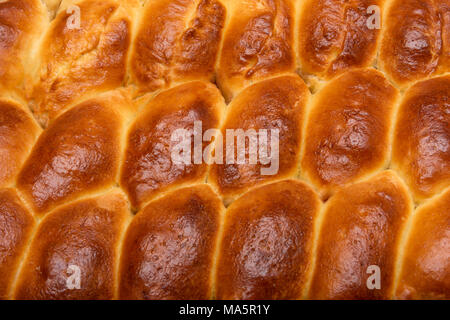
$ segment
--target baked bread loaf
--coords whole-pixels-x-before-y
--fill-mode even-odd
[[[0,4],[0,299],[450,299],[450,2],[446,0],[243,0],[4,0]]]

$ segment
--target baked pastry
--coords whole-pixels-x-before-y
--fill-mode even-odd
[[[445,299],[450,300],[450,0],[299,0],[0,0],[0,299]]]
[[[30,106],[38,120],[45,126],[69,106],[77,102],[81,96],[93,96],[120,86],[125,82],[126,76],[128,53],[131,41],[131,31],[133,27],[136,1],[102,0],[93,0],[77,1],[67,0],[61,2],[54,19],[46,30],[40,45],[35,62],[32,88],[29,94],[31,102]],[[79,18],[79,26],[74,22]]]
[[[448,288],[450,280],[448,269],[449,271],[450,249],[449,245],[450,215],[450,191],[446,191],[429,202],[418,208],[413,219],[404,253],[403,263],[399,277],[399,283],[396,295],[399,299],[450,299]]]
[[[228,207],[225,215],[223,235],[218,257],[216,298],[221,299],[296,299],[305,298],[311,272],[314,252],[314,237],[318,230],[316,224],[321,206],[321,202],[316,193],[306,184],[293,180],[286,180],[257,188],[247,193]]]
[[[380,51],[379,62],[380,67],[392,81],[400,87],[404,88],[418,80],[426,78],[435,74],[440,74],[448,72],[450,65],[450,0],[395,0],[391,1],[386,13]]]
[[[306,77],[328,80],[345,71],[354,68],[369,67],[375,62],[380,35],[380,29],[377,25],[376,17],[371,21],[372,14],[380,13],[379,20],[387,1],[383,0],[357,0],[353,1],[327,0],[306,0],[300,1],[299,28],[297,37],[299,45],[298,51],[301,69]]]
[[[398,96],[396,89],[387,81],[381,73],[373,69],[361,69],[350,71],[328,82],[324,88],[316,93],[309,115],[303,142],[302,163],[302,175],[317,187],[323,198],[328,198],[339,186],[350,183],[371,175],[375,172],[388,165],[394,114]]]
[[[450,116],[449,109],[450,87],[450,76],[446,75],[416,83],[406,91],[398,112],[397,123],[394,134],[392,158],[392,167],[396,169],[407,182],[417,202],[420,202],[441,192],[450,185],[450,155],[447,143],[450,138]]]
[[[243,90],[227,107],[227,113],[221,129],[227,147],[233,144],[233,148],[224,148],[222,155],[216,154],[214,156],[223,158],[221,164],[217,161],[210,166],[209,181],[223,197],[227,204],[250,188],[267,182],[295,176],[297,174],[300,152],[300,144],[307,105],[310,95],[307,87],[301,78],[296,75],[288,75],[262,81]],[[257,156],[250,151],[250,144],[243,155],[239,146],[238,132],[234,131],[236,137],[226,134],[231,130],[241,130],[247,135],[246,139],[252,139],[250,130],[253,130],[259,134],[261,129],[267,131],[267,155],[274,155],[278,152],[280,161],[265,164],[260,161],[250,162],[250,156]],[[239,155],[249,160],[244,163],[239,162]],[[272,143],[276,140],[277,151],[271,149]],[[255,149],[259,152],[263,146],[258,143]],[[272,168],[274,174],[270,173]]]
[[[223,1],[227,8],[228,20],[224,33],[224,37],[217,70],[217,82],[228,102],[243,88],[256,81],[266,78],[287,73],[294,73],[296,68],[294,46],[294,31],[295,23],[294,17],[296,4],[295,0],[263,0],[259,1],[249,0],[236,1],[232,0]]]
[[[392,171],[385,171],[368,180],[345,187],[338,191],[325,205],[323,221],[318,239],[316,265],[310,291],[310,299],[392,299],[396,281],[398,259],[401,253],[403,235],[412,213],[413,203],[406,186]],[[374,275],[379,277],[379,288],[373,288],[367,284],[373,269],[380,273]],[[377,285],[375,278],[373,285]]]
[[[169,193],[145,206],[143,210],[136,215],[129,227],[124,240],[120,277],[120,299],[183,299],[187,297],[191,299],[206,299],[211,298],[215,286],[214,277],[214,267],[218,243],[220,238],[221,221],[223,217],[224,207],[220,199],[208,185],[199,184],[195,186],[181,189]]]
[[[141,13],[141,19],[146,23],[141,23],[134,39],[130,62],[130,83],[136,86],[139,94],[169,87],[178,82],[197,80],[210,81],[214,79],[215,66],[226,16],[226,10],[220,0],[197,0],[193,1],[187,0],[157,0],[155,1],[147,1]]]
[[[189,162],[174,163],[172,156],[173,148],[178,141],[174,139],[175,131],[181,128],[189,131],[189,137],[194,136],[195,122],[201,123],[201,129],[199,133],[202,137],[208,129],[217,128],[225,110],[225,105],[218,89],[211,84],[198,81],[193,81],[173,88],[159,94],[143,108],[130,128],[127,137],[120,179],[121,185],[128,194],[133,207],[140,208],[146,202],[166,191],[178,188],[182,185],[200,183],[206,179],[207,166],[203,159],[195,164],[193,154],[189,158]],[[202,149],[209,143],[201,141]]]
[[[116,279],[119,255],[119,245],[126,221],[130,213],[126,199],[122,192],[114,190],[103,195],[91,198],[79,200],[59,208],[45,216],[40,223],[36,231],[29,248],[29,252],[18,277],[17,284],[13,295],[15,299],[111,299],[115,297],[117,283]],[[72,282],[70,278],[72,274],[80,276],[80,283]]]
[[[0,61],[1,78],[0,89],[1,94],[7,97],[23,98],[26,96],[27,84],[30,80],[32,72],[35,67],[35,59],[38,48],[41,35],[47,30],[49,22],[49,14],[41,0],[10,0],[0,2],[0,18],[1,38]]]

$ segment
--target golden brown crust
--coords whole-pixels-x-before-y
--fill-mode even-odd
[[[14,294],[15,299],[33,300],[50,299],[69,299],[73,300],[86,299],[112,299],[116,290],[115,275],[118,263],[117,247],[129,210],[126,199],[121,192],[113,192],[108,194],[94,198],[82,200],[63,207],[46,216],[41,222],[32,243],[26,260],[22,268]],[[69,278],[78,274],[77,267],[79,271],[80,281],[78,290],[76,281]]]
[[[23,255],[28,240],[31,235],[35,222],[33,217],[23,205],[16,193],[14,189],[0,189],[0,275],[0,300],[7,299],[13,283],[15,275],[20,263],[20,259]]]
[[[450,67],[450,0],[394,0],[388,9],[386,17],[380,52],[380,66],[398,86],[405,87],[410,83],[427,77],[433,74],[447,72]]]
[[[409,240],[405,249],[404,259],[397,295],[397,299],[441,299],[450,300],[450,190],[447,190],[444,194],[420,207],[415,214],[410,235]]]
[[[327,79],[331,78],[352,68],[359,67],[368,67],[375,59],[380,31],[378,28],[369,29],[368,24],[374,12],[369,10],[371,6],[377,5],[380,9],[380,16],[384,6],[385,0],[353,0],[349,1],[335,0],[306,0],[301,3],[299,18],[300,22],[299,32],[297,36],[299,43],[299,58],[303,73],[312,74]]]
[[[127,52],[131,41],[131,26],[134,13],[132,5],[135,1],[103,0],[84,0],[82,1],[65,1],[48,29],[41,46],[40,57],[40,66],[36,76],[36,83],[32,95],[32,108],[37,119],[45,125],[82,97],[88,95],[93,95],[121,86],[125,79],[126,71]],[[74,13],[70,14],[68,10],[72,4],[78,6],[80,11],[80,28],[74,27],[72,21]]]
[[[121,153],[121,143],[125,114],[132,108],[129,100],[118,92],[112,92],[101,97],[85,101],[60,116],[45,130],[36,143],[18,178],[17,185],[38,214],[43,214],[58,205],[90,192],[109,187],[114,184],[118,170]]]
[[[208,185],[198,185],[194,187],[178,190],[152,202],[139,212],[130,225],[124,241],[120,271],[120,299],[207,299],[211,297],[212,283],[211,273],[221,216],[224,209],[220,200]]]
[[[159,194],[177,186],[189,183],[203,182],[206,176],[207,166],[202,157],[200,164],[194,163],[194,151],[192,155],[190,163],[175,163],[171,157],[178,140],[172,140],[172,136],[176,130],[181,129],[189,130],[192,136],[195,121],[202,121],[202,133],[211,128],[218,128],[225,105],[219,91],[211,84],[204,82],[197,81],[184,84],[168,90],[161,93],[148,103],[132,126],[128,134],[127,143],[123,165],[121,171],[121,185],[128,194],[134,207],[140,208],[142,204]],[[202,145],[204,149],[209,143],[204,141]],[[191,146],[195,145],[191,141]]]
[[[307,87],[300,77],[292,75],[293,76],[284,76],[262,81],[245,89],[236,97],[228,107],[227,116],[222,128],[223,142],[223,164],[213,164],[210,169],[209,182],[215,186],[227,202],[256,185],[277,179],[281,179],[296,175],[299,160],[301,136],[306,104],[308,103],[310,94]],[[270,167],[270,165],[261,164],[259,157],[257,165],[249,163],[249,150],[247,141],[245,155],[247,160],[246,164],[231,164],[227,159],[226,144],[228,144],[225,131],[229,129],[241,129],[245,132],[250,129],[258,130],[263,129],[268,130],[268,141],[271,137],[270,129],[279,129],[279,169],[272,175],[263,175],[260,169]],[[234,147],[235,160],[237,160],[237,150],[238,144],[236,140]],[[260,151],[261,143],[258,148],[258,154]],[[269,153],[271,153],[269,140]]]
[[[154,0],[147,2],[134,43],[131,56],[131,82],[137,85],[140,92],[151,91],[170,86],[174,82],[193,80],[213,80],[214,70],[226,14],[225,8],[218,0]]]
[[[217,79],[226,99],[230,100],[242,89],[254,81],[290,72],[295,72],[294,31],[295,1],[291,0],[225,0],[227,12],[229,16],[224,38],[218,69]]]
[[[0,299],[210,299],[450,299],[450,0],[0,0]],[[376,281],[380,267],[381,289],[369,289]],[[81,289],[74,287],[80,266]],[[381,30],[376,26],[378,13],[382,13]]]
[[[405,93],[399,112],[394,137],[392,167],[399,171],[410,187],[417,201],[421,201],[443,190],[450,185],[450,114],[449,110],[450,90],[450,76],[444,76],[417,83]]]
[[[323,197],[329,197],[339,185],[354,182],[375,172],[387,164],[390,150],[390,135],[398,93],[387,81],[380,72],[373,69],[363,69],[350,71],[333,80],[316,95],[309,115],[304,142],[304,151],[301,164],[302,174],[318,187]]]
[[[313,222],[317,217],[320,206],[320,200],[313,190],[305,184],[294,180],[287,180],[267,185],[253,190],[241,197],[228,208],[225,217],[224,231],[218,259],[216,298],[221,299],[297,299],[302,297],[311,265],[313,254]]]
[[[34,120],[29,112],[25,111],[26,109],[19,104],[11,100],[5,99],[0,99],[0,188],[12,184],[33,146],[41,130],[37,123]]]
[[[343,188],[332,197],[326,205],[318,243],[316,265],[309,296],[312,299],[388,299],[392,297],[395,274],[395,262],[398,256],[399,248],[406,223],[413,209],[413,205],[406,188],[398,177],[392,171],[385,171],[367,181],[351,185]],[[369,269],[370,265],[380,267],[380,289],[369,289],[367,283],[372,273]]]
[[[45,8],[40,0],[8,0],[0,3],[0,87],[0,93],[10,95],[14,92],[22,98],[25,94],[25,86],[28,79],[29,82],[30,73],[34,67],[32,62],[34,50],[38,44],[40,36],[48,25],[48,16]]]

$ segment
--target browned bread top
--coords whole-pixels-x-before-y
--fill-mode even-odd
[[[449,229],[450,195],[450,0],[16,0],[5,0],[0,2],[0,299],[450,299]]]
[[[171,86],[175,83],[192,80],[213,80],[216,61],[221,40],[221,36],[226,16],[226,10],[220,1],[214,0],[157,0],[147,2],[141,13],[141,19],[145,22],[139,25],[131,53],[131,63],[130,70],[132,83],[136,85],[140,93],[151,91]]]
[[[401,299],[450,299],[450,293],[448,289],[450,284],[450,190],[447,191],[433,199],[428,203],[420,207],[415,214],[411,227],[406,248],[405,249],[402,270],[397,291],[397,297]]]
[[[395,0],[391,1],[384,19],[385,23],[380,51],[380,66],[392,80],[400,87],[404,88],[416,81],[434,75],[448,72],[450,67],[450,0]]]

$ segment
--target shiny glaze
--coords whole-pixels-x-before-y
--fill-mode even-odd
[[[14,294],[15,299],[59,300],[68,299],[73,300],[112,299],[116,290],[115,275],[118,264],[117,248],[122,231],[125,227],[124,223],[126,217],[129,213],[126,199],[119,191],[98,197],[79,201],[63,207],[51,213],[42,220],[32,242],[30,250],[22,269]],[[69,266],[77,266],[80,271],[80,289],[70,289],[68,285],[70,276],[75,274]]]
[[[318,187],[325,198],[332,194],[337,186],[355,181],[381,168],[386,164],[390,149],[389,148],[390,141],[389,136],[397,96],[397,92],[378,71],[371,69],[350,71],[331,81],[316,96],[309,116],[304,143],[305,149],[301,162],[303,175],[309,178],[312,183]]]
[[[296,299],[301,298],[305,286],[313,255],[312,247],[313,239],[313,221],[317,216],[320,205],[320,200],[313,190],[305,184],[294,180],[287,180],[254,189],[237,200],[228,208],[225,216],[224,235],[219,253],[216,294],[218,299]]]
[[[226,14],[225,9],[219,1],[213,0],[157,0],[147,2],[141,21],[139,30],[135,39],[131,60],[131,68],[132,82],[137,84],[141,92],[151,91],[171,85],[174,81],[199,80],[212,80],[223,27]]]
[[[418,83],[407,91],[401,104],[396,127],[393,146],[393,167],[400,172],[412,190],[417,201],[421,201],[441,191],[450,185],[450,76],[444,76]]]
[[[181,85],[161,93],[152,100],[144,109],[130,129],[128,135],[124,161],[121,172],[121,185],[127,192],[134,207],[139,208],[145,202],[172,187],[186,183],[201,182],[205,179],[207,167],[204,161],[200,164],[194,164],[192,150],[192,160],[190,164],[172,162],[172,151],[177,141],[171,141],[172,133],[179,128],[193,131],[195,121],[202,121],[202,134],[209,128],[218,128],[221,115],[225,106],[219,91],[211,84],[197,81]],[[203,142],[203,149],[211,143]]]
[[[313,74],[325,78],[330,78],[352,68],[369,66],[375,59],[380,29],[368,29],[367,22],[371,15],[366,10],[372,5],[378,5],[382,12],[385,1],[381,0],[306,0],[301,6],[299,34],[299,54],[302,70],[306,73]]]
[[[5,186],[13,182],[21,167],[25,161],[28,154],[31,150],[36,139],[41,130],[30,114],[25,111],[25,108],[10,100],[1,99],[0,102],[0,186]]]
[[[112,107],[119,109],[121,102],[113,95],[116,105],[110,100],[95,99],[89,100],[69,110],[54,121],[43,133],[39,138],[19,175],[17,183],[18,187],[32,204],[37,214],[42,214],[58,205],[82,195],[106,187],[111,186],[114,182],[118,171],[121,146],[120,142],[122,127],[120,115]]]
[[[120,272],[120,299],[210,299],[212,286],[211,272],[222,210],[223,206],[220,200],[208,185],[197,185],[197,186],[178,190],[152,202],[136,215],[129,227],[125,238],[122,253]]]
[[[367,181],[343,188],[330,199],[326,206],[317,249],[317,260],[309,297],[313,299],[390,299],[392,295],[393,285],[395,274],[395,262],[398,256],[400,242],[407,219],[411,214],[413,208],[406,189],[399,178],[390,171],[385,171]],[[376,264],[380,269],[381,289],[371,290],[367,288],[367,279],[371,276],[367,272],[368,267]]]
[[[450,67],[450,0],[394,0],[390,7],[385,20],[384,34],[380,51],[380,64],[382,68],[398,85],[403,87],[413,81],[421,79],[434,74],[448,71]]]
[[[27,78],[33,67],[31,59],[30,52],[37,43],[40,36],[48,25],[48,19],[45,7],[40,0],[10,0],[0,3],[0,78],[1,76],[0,89],[0,93],[16,91],[20,95],[24,95],[23,81]]]
[[[7,299],[16,272],[28,240],[31,235],[35,222],[31,214],[26,209],[21,202],[16,193],[13,189],[0,189],[0,271],[1,275],[0,280],[0,300]]]
[[[409,236],[409,240],[405,249],[404,263],[396,296],[400,299],[450,299],[450,190],[448,190],[438,198],[427,203],[418,209],[415,215],[412,226],[412,230]]]
[[[263,81],[247,88],[239,94],[227,108],[227,116],[222,128],[222,133],[224,140],[223,164],[212,164],[208,181],[217,187],[225,199],[231,199],[244,192],[249,188],[258,184],[272,180],[295,175],[299,158],[301,134],[305,111],[305,107],[309,100],[309,91],[299,76],[284,76]],[[261,175],[261,168],[271,165],[252,164],[227,164],[226,157],[226,129],[240,129],[244,130],[253,129],[257,131],[261,129],[279,129],[279,172],[275,175]],[[246,146],[246,159],[250,158]],[[234,146],[236,155],[237,142]]]
[[[218,83],[222,90],[226,99],[230,100],[239,90],[253,81],[278,74],[295,71],[295,55],[293,47],[294,37],[294,24],[295,0],[242,0],[238,1],[232,0],[225,1],[231,19],[227,25],[218,68]]]
[[[47,32],[41,46],[41,56],[40,69],[37,81],[32,97],[34,101],[31,105],[35,115],[43,125],[47,125],[49,121],[53,119],[81,96],[110,90],[121,85],[125,78],[127,53],[130,43],[130,32],[133,10],[125,6],[119,6],[120,1],[110,0],[87,0],[76,3],[80,8],[81,24],[79,29],[69,29],[68,20],[70,16],[65,9],[60,10]]]

